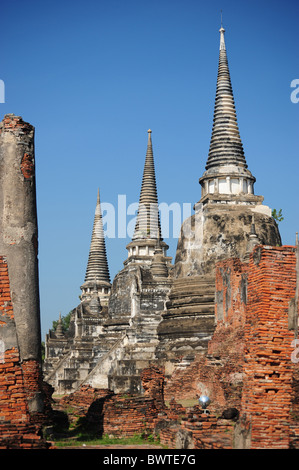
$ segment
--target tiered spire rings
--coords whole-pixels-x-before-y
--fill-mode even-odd
[[[158,201],[153,153],[151,134],[152,132],[149,128],[148,133],[148,142],[141,189],[140,195],[138,212],[134,235],[133,236],[133,240],[138,239],[148,239],[146,238],[154,239],[161,238],[161,231],[158,207]]]
[[[104,236],[102,216],[100,200],[100,194],[98,189],[97,201],[93,226],[92,235],[87,266],[84,284],[81,286],[82,292],[82,300],[91,298],[92,293],[96,287],[98,290],[99,298],[103,304],[107,301],[111,288],[109,271],[106,250],[105,240]]]
[[[247,168],[242,142],[240,136],[237,120],[235,105],[229,69],[224,35],[225,30],[221,24],[220,33],[220,37],[219,60],[213,125],[209,151],[206,167],[206,171],[203,176],[199,181],[202,186],[202,196],[209,194],[225,194],[230,195],[249,194],[253,194],[253,186],[255,179]]]
[[[167,244],[163,241],[161,234],[161,228],[158,203],[155,170],[151,135],[152,131],[148,129],[148,141],[142,181],[138,210],[134,234],[131,243],[127,246],[128,252],[128,258],[124,264],[135,262],[149,264],[151,263],[157,244],[157,240],[160,240],[160,246],[164,257],[168,263],[171,258],[167,258],[166,251],[168,248]]]

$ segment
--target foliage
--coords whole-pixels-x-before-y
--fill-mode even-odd
[[[45,358],[45,342],[41,342],[41,350],[42,362],[44,362]]]
[[[280,210],[278,211],[275,209],[273,209],[272,212],[272,216],[276,221],[278,223],[284,220],[284,217],[282,215],[282,209],[278,209]]]

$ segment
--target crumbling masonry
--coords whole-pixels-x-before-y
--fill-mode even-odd
[[[38,251],[34,149],[34,128],[19,117],[12,114],[5,116],[0,126],[0,292],[0,339],[1,343],[0,378],[0,446],[39,447],[48,446],[42,441],[39,431],[45,412],[45,403],[42,378],[38,270]]]

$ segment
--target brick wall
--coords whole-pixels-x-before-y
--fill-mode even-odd
[[[240,407],[243,371],[244,343],[244,331],[246,308],[246,290],[248,271],[248,266],[237,259],[231,259],[217,263],[216,278],[216,296],[215,309],[216,327],[212,338],[209,342],[207,355],[199,354],[191,364],[185,369],[175,371],[171,379],[167,381],[165,388],[165,399],[169,400],[172,396],[177,400],[192,398],[197,398],[202,394],[208,394],[212,401],[211,409],[220,414],[225,408]]]
[[[192,433],[193,444],[195,449],[233,449],[234,431],[234,421],[220,418],[212,414],[208,415],[202,414],[200,409],[195,406],[193,412],[188,414],[183,420],[181,427],[187,431],[191,431]]]
[[[28,399],[30,400],[31,391],[36,391],[39,386],[41,378],[40,370],[35,361],[30,361],[20,364],[19,350],[15,347],[11,347],[2,353],[0,359],[0,448],[44,448],[49,446],[43,441],[40,434],[40,426],[35,423],[32,415],[30,415],[28,405]],[[10,291],[10,287],[7,262],[3,256],[0,256],[0,338],[5,338],[4,329],[8,327],[6,322],[10,321],[10,329],[14,318]],[[4,346],[6,342],[2,339]]]
[[[58,404],[59,409],[63,411],[67,411],[70,421],[75,421],[80,417],[86,417],[86,425],[91,425],[94,432],[100,435],[106,434],[118,437],[124,436],[129,437],[138,434],[143,434],[152,433],[160,411],[156,406],[155,399],[150,397],[124,396],[120,394],[114,394],[111,390],[101,389],[95,389],[89,386],[82,386],[79,390],[62,398]]]
[[[68,410],[68,414],[71,421],[75,421],[79,417],[85,417],[87,424],[92,425],[94,430],[100,435],[107,434],[118,437],[125,436],[129,437],[138,434],[143,434],[152,433],[160,414],[164,409],[164,399],[163,395],[164,383],[164,370],[155,366],[151,366],[143,370],[141,380],[146,395],[142,396],[115,394],[110,390],[106,389],[95,389],[89,386],[82,386],[79,390],[60,399],[58,404],[59,410]]]
[[[158,418],[159,411],[156,407],[153,399],[144,397],[125,397],[113,396],[103,405],[102,422],[102,433],[118,437],[125,436],[129,437],[131,436],[145,434],[152,434],[154,430],[155,424]]]
[[[184,370],[177,370],[165,386],[165,398],[169,399],[172,394],[177,399],[197,396],[202,392],[208,394],[213,401],[208,408],[217,413],[232,407],[237,408],[240,413],[236,442],[236,447],[265,448],[290,448],[299,446],[299,362],[291,359],[294,354],[293,340],[297,337],[294,328],[290,328],[290,306],[296,290],[296,248],[287,246],[281,247],[260,246],[255,248],[248,263],[243,263],[238,259],[230,259],[217,264],[216,275],[216,296],[215,315],[217,323],[213,336],[209,343],[206,357],[198,356],[191,365]],[[219,427],[213,427],[213,434],[217,434]],[[298,310],[294,316],[298,323]]]
[[[23,156],[21,163],[21,169],[23,176],[27,179],[28,179],[34,176],[34,163],[33,158],[32,156],[25,153]]]
[[[235,419],[224,419],[212,413],[208,415],[203,413],[198,405],[188,409],[180,410],[181,414],[175,418],[171,416],[171,412],[167,411],[166,416],[156,425],[156,431],[160,425],[159,435],[161,444],[173,449],[178,448],[207,449],[232,449],[234,446],[234,435]]]
[[[150,383],[149,377],[152,377],[154,386],[148,388],[153,392],[143,396],[124,396],[105,389],[95,389],[89,386],[83,386],[77,391],[60,399],[58,403],[59,410],[66,411],[71,422],[75,422],[79,417],[84,418],[87,425],[92,425],[92,430],[99,435],[106,434],[115,437],[155,434],[160,437],[160,443],[170,448],[185,448],[206,449],[233,448],[233,439],[234,421],[230,419],[223,419],[212,415],[204,415],[198,406],[186,409],[171,399],[168,409],[160,400],[156,401],[158,384],[157,377],[162,391],[163,389],[161,370],[151,367],[144,370],[143,377],[147,377],[145,382]]]
[[[290,307],[294,302],[297,287],[295,247],[277,247],[259,246],[254,249],[249,262],[243,263],[236,259],[225,260],[217,265],[216,276],[216,316],[217,324],[214,335],[209,343],[207,356],[199,355],[185,370],[177,370],[164,386],[164,371],[153,366],[143,371],[142,377],[146,397],[125,397],[111,393],[92,401],[94,391],[86,389],[83,394],[90,397],[89,403],[82,395],[78,403],[84,404],[87,417],[101,426],[102,432],[118,436],[146,432],[159,433],[161,442],[171,448],[215,449],[224,448],[267,448],[299,448],[299,358],[295,361],[293,340],[297,336],[298,310],[290,316]],[[174,396],[178,399],[189,397],[198,397],[201,393],[207,393],[212,400],[209,416],[202,414],[198,406],[186,409],[170,398]],[[163,404],[163,395],[171,402],[167,409]],[[292,324],[289,318],[297,319]]]
[[[248,279],[248,295],[245,331],[244,384],[243,388],[241,421],[244,427],[250,428],[250,448],[290,448],[290,427],[291,422],[296,435],[296,422],[292,423],[293,377],[296,367],[291,359],[293,348],[294,330],[289,329],[288,321],[290,300],[295,297],[296,283],[296,252],[295,247],[274,247],[260,246],[255,248],[250,260]]]
[[[58,408],[63,411],[68,410],[72,410],[69,414],[70,420],[77,420],[78,417],[85,417],[87,414],[91,405],[96,401],[100,399],[107,399],[115,394],[111,390],[105,389],[95,389],[90,386],[86,385],[80,387],[76,392],[66,395],[58,401]]]

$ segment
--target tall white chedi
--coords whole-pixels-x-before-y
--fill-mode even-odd
[[[213,193],[226,194],[253,194],[255,179],[249,170],[245,159],[243,147],[239,131],[232,87],[231,82],[224,36],[225,29],[221,26],[220,31],[220,45],[216,95],[215,101],[213,125],[208,158],[205,172],[199,181],[202,186],[202,196]]]
[[[243,258],[246,254],[250,245],[253,223],[260,243],[275,246],[281,243],[278,227],[272,216],[270,208],[263,204],[264,196],[254,195],[254,184],[256,180],[248,168],[240,135],[227,56],[224,34],[225,30],[221,25],[220,31],[220,44],[217,81],[212,131],[207,159],[204,174],[198,179],[201,186],[201,198],[195,206],[195,214],[183,223],[177,248],[174,272],[174,277],[213,274],[215,267],[215,263],[219,260],[231,257],[238,257]]]

